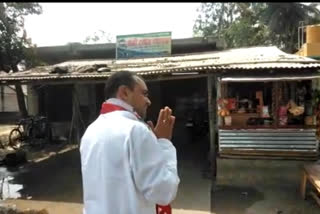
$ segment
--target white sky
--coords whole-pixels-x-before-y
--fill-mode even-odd
[[[120,35],[145,33],[171,31],[173,39],[180,38],[190,38],[193,34],[193,26],[197,16],[196,9],[200,7],[200,3],[40,3],[44,12],[40,15],[27,16],[25,19],[25,27],[27,34],[37,46],[45,46],[64,45],[70,42],[83,42],[87,36],[92,36],[97,30],[102,30],[111,35],[112,42],[115,42],[115,36]]]

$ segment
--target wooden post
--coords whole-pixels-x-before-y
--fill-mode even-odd
[[[88,102],[89,110],[89,123],[93,122],[95,120],[97,116],[96,114],[97,110],[96,101],[96,95],[97,97],[95,87],[97,85],[93,84],[89,84],[87,89],[88,91],[88,100],[89,104]]]
[[[280,90],[279,92],[280,87],[280,83],[278,82],[274,82],[273,87],[273,91],[272,96],[273,94],[272,101],[273,102],[272,107],[273,107],[272,110],[274,122],[273,126],[274,128],[278,128],[279,124],[279,116],[278,112],[280,104],[280,99],[279,101],[280,94]]]
[[[4,96],[4,90],[5,86],[1,86],[0,88],[1,94],[1,111],[3,112],[5,109],[5,104],[4,101],[5,103]]]
[[[49,113],[50,113],[49,109],[51,108],[50,106],[49,99],[50,101],[50,96],[48,95],[52,94],[51,92],[53,87],[49,87],[51,86],[44,88],[44,100],[45,104],[44,109],[45,107],[44,112],[45,116],[50,120],[53,120],[54,118],[49,117]]]
[[[208,103],[209,123],[210,145],[210,158],[212,173],[214,180],[216,177],[217,172],[216,155],[216,141],[215,143],[216,135],[216,126],[215,128],[216,120],[216,90],[213,90],[216,84],[216,77],[211,75],[210,74],[207,78],[208,96]]]
[[[75,121],[75,116],[76,118],[75,111],[75,95],[74,97],[75,92],[75,88],[73,85],[72,90],[72,117],[70,127],[68,140],[71,145],[72,141],[72,135],[74,127]]]
[[[80,144],[82,129],[85,129],[85,124],[82,118],[81,112],[80,109],[80,102],[77,93],[79,85],[75,84],[74,86],[73,84],[72,95],[72,119],[70,129],[69,138],[69,142],[71,142],[72,137],[72,133],[74,133],[74,138],[76,142],[76,144]]]
[[[75,121],[74,119],[75,124],[74,126],[75,132],[75,136],[76,144],[80,144],[80,137],[81,139],[80,132],[80,120],[81,116],[80,107],[80,103],[77,94],[77,89],[78,85],[74,85],[73,94],[73,100],[74,106],[73,110],[75,111]]]
[[[216,87],[216,103],[220,98],[224,98],[223,92],[225,87],[226,87],[226,83],[223,84],[217,80],[217,77],[215,81]],[[224,122],[222,117],[217,115],[217,111],[218,111],[217,105],[215,105],[216,107],[216,123],[217,127],[219,127],[223,125],[223,121]]]
[[[300,188],[301,195],[302,199],[305,199],[306,195],[306,188],[307,178],[306,173],[303,169],[303,171]]]
[[[78,144],[79,136],[79,117],[77,109],[78,102],[77,101],[76,89],[76,85],[73,85],[72,90],[72,118],[70,128],[69,139],[69,143],[72,143],[72,140],[76,140]]]

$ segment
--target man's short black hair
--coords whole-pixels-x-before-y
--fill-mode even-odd
[[[131,72],[127,71],[120,71],[111,75],[107,81],[105,87],[105,98],[107,99],[111,98],[115,98],[119,87],[123,85],[128,87],[133,90],[137,81],[136,77],[141,78]]]

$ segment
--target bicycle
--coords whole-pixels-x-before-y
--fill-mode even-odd
[[[30,117],[23,119],[20,120],[17,127],[11,130],[10,134],[9,135],[9,143],[8,145],[12,148],[16,150],[20,148],[23,144],[24,143],[28,144],[31,146],[35,146],[39,145],[42,147],[43,145],[51,140],[51,129],[48,122],[47,118],[42,116],[32,116],[34,117]]]

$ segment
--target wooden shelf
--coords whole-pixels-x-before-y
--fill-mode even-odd
[[[303,125],[291,125],[275,127],[272,125],[255,125],[257,126],[249,125],[240,126],[238,125],[234,125],[230,126],[219,126],[219,129],[228,129],[226,130],[234,129],[314,129],[317,127],[314,125],[309,125],[311,126]]]

